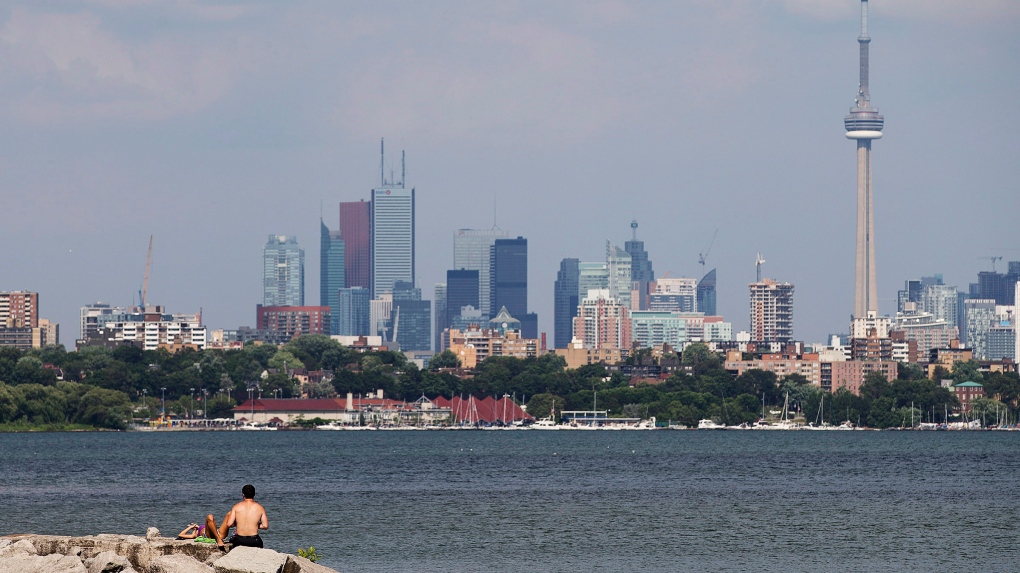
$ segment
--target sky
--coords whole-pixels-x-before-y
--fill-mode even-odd
[[[74,346],[80,306],[98,301],[131,306],[142,286],[149,236],[154,236],[147,300],[175,312],[199,312],[211,329],[253,325],[261,293],[261,250],[269,234],[295,234],[306,251],[306,304],[318,304],[319,216],[335,229],[338,202],[363,199],[379,181],[379,140],[387,138],[387,169],[400,170],[400,149],[407,152],[407,184],[417,191],[417,281],[428,299],[451,265],[455,229],[498,227],[529,239],[529,304],[552,341],[553,286],[560,259],[603,260],[606,239],[623,246],[635,218],[657,275],[696,277],[717,267],[719,311],[738,330],[748,329],[748,288],[760,250],[764,276],[795,284],[794,336],[811,343],[847,330],[853,302],[857,154],[841,123],[857,92],[859,7],[857,0],[689,0],[682,2],[558,1],[434,2],[53,0],[0,2],[0,290],[39,291],[41,316],[60,322],[62,343]],[[1020,105],[1020,4],[1014,0],[872,0],[870,10],[872,103],[886,116],[885,136],[872,147],[880,314],[893,314],[903,280],[939,273],[964,291],[980,272],[1019,259]],[[718,229],[704,269],[697,262]]]

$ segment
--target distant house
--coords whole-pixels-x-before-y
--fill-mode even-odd
[[[975,398],[985,396],[983,385],[979,383],[971,381],[966,381],[952,386],[952,390],[955,397],[959,400],[961,411],[965,413],[969,413],[971,409],[971,401]]]

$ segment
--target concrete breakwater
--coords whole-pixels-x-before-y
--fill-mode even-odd
[[[215,545],[160,537],[158,529],[150,528],[145,537],[129,535],[100,534],[95,536],[74,537],[26,534],[0,537],[0,573],[338,573],[332,569],[314,563],[301,557],[265,549],[238,547],[224,554]]]

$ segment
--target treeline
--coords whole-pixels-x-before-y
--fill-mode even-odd
[[[420,370],[397,352],[358,353],[325,336],[305,334],[282,346],[250,345],[235,351],[145,351],[128,345],[111,350],[93,346],[74,353],[54,346],[24,352],[0,347],[0,424],[79,424],[116,428],[123,427],[131,417],[155,417],[162,409],[182,415],[201,411],[210,418],[231,416],[231,409],[255,392],[264,397],[330,396],[384,391],[387,397],[412,401],[422,396],[513,396],[537,417],[547,416],[551,409],[586,410],[595,406],[613,416],[648,417],[694,426],[703,417],[727,424],[751,422],[789,400],[791,412],[799,412],[806,421],[837,423],[847,420],[876,428],[910,424],[912,406],[915,421],[942,418],[958,404],[950,391],[925,378],[919,367],[901,364],[899,380],[887,381],[880,375],[870,376],[859,397],[845,392],[824,393],[797,375],[780,378],[769,372],[751,371],[735,377],[722,368],[722,358],[701,344],[690,345],[679,357],[685,370],[656,385],[629,386],[628,378],[596,364],[567,370],[563,359],[553,354],[527,359],[496,357],[483,361],[475,371],[458,376],[456,357],[446,351],[435,356],[426,370]],[[981,374],[973,362],[958,364],[952,372],[939,372],[938,376],[981,382],[992,399],[978,404],[981,415],[1007,410],[1016,419],[1020,382],[1016,374]],[[301,387],[286,372],[332,370],[333,380]],[[96,415],[101,409],[110,411],[106,418]]]

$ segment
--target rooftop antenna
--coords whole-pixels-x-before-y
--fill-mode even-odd
[[[143,310],[145,309],[147,296],[147,289],[151,265],[153,235],[150,235],[146,265],[142,292],[140,298],[140,303]]]
[[[401,188],[405,188],[406,166],[406,151],[402,149],[402,162],[401,160],[402,169]]]
[[[385,162],[384,139],[385,138],[381,138],[380,143],[381,160],[380,161],[380,171],[381,185],[384,186],[386,185],[384,167]]]
[[[756,260],[755,262],[756,268],[757,282],[760,283],[762,282],[762,275],[761,266],[766,262],[762,257],[759,251],[756,256]]]
[[[636,236],[638,225],[636,219],[631,222],[630,226],[632,230],[632,240],[636,242],[637,240],[637,236]]]

